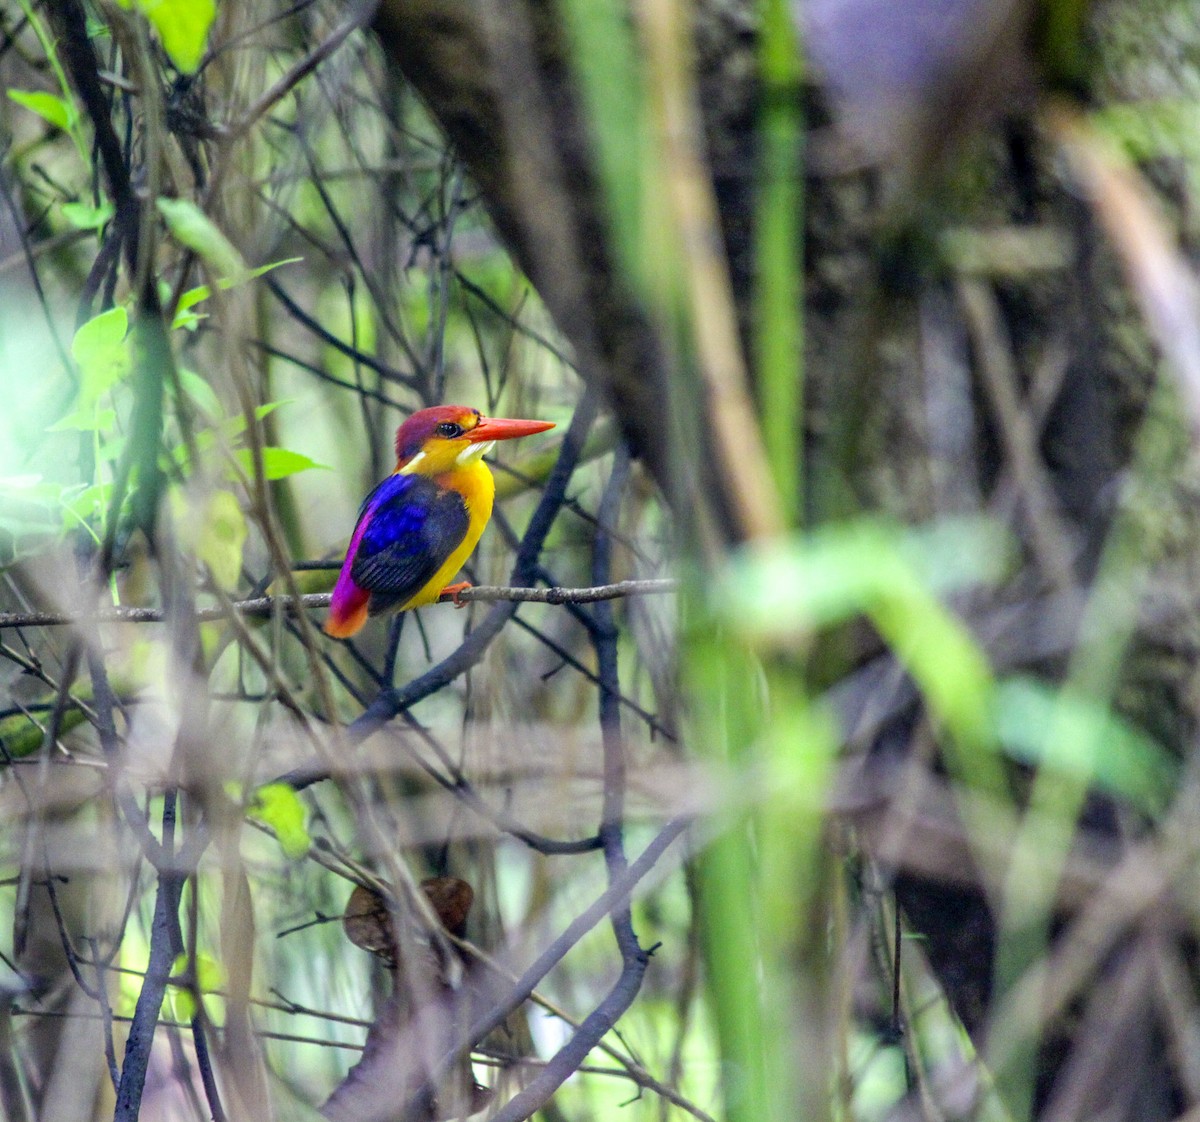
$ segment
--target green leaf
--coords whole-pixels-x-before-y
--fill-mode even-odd
[[[84,323],[76,332],[71,345],[71,354],[79,368],[82,378],[80,401],[82,406],[90,405],[128,373],[131,366],[129,348],[126,341],[128,330],[128,316],[124,307],[117,306]]]
[[[28,91],[9,89],[7,93],[10,99],[33,112],[55,127],[68,132],[77,120],[78,114],[73,104],[60,96],[42,91]]]
[[[257,789],[247,809],[248,815],[272,829],[285,855],[291,859],[296,860],[306,855],[311,845],[311,839],[306,827],[306,810],[296,791],[285,783],[269,783]]]
[[[328,465],[322,464],[301,453],[279,447],[267,446],[262,449],[265,478],[270,481],[279,480],[310,469],[331,470]],[[252,476],[254,471],[250,449],[241,449],[234,453],[236,460],[246,474]]]
[[[868,617],[922,691],[934,715],[950,732],[958,752],[951,764],[961,776],[990,793],[1000,793],[1004,780],[994,749],[994,682],[988,662],[962,623],[936,600],[935,587],[955,587],[999,572],[1005,553],[983,523],[960,525],[956,531],[914,535],[869,519],[821,529],[776,545],[748,551],[730,565],[718,597],[729,625],[751,641],[803,645],[818,631],[861,615]]]
[[[963,521],[941,524],[934,528],[910,531],[868,518],[822,529],[742,554],[730,564],[719,600],[726,606],[728,619],[738,630],[760,639],[792,639],[841,622],[917,588],[933,594],[996,578],[1002,571],[1010,551],[1005,537],[985,521]]]
[[[176,311],[176,320],[173,326],[179,326],[179,316],[188,311],[195,305],[211,297],[211,289],[206,285],[201,285],[182,293]]]
[[[303,257],[292,257],[263,265],[247,271],[237,277],[222,277],[218,286],[224,291],[254,279],[285,265],[303,261]],[[184,311],[211,297],[211,289],[206,285],[200,285],[183,293],[180,298],[177,310]]]
[[[112,483],[102,483],[85,487],[73,495],[69,490],[64,492],[61,499],[62,523],[64,529],[72,529],[81,524],[88,525],[93,521],[102,517],[111,499]]]
[[[965,627],[912,575],[908,581],[901,577],[897,586],[867,611],[869,617],[917,683],[935,715],[962,744],[978,751],[994,745],[992,722],[994,683],[988,661]]]
[[[177,312],[172,322],[171,329],[182,329],[191,332],[195,331],[202,321],[209,317],[205,314],[186,310],[181,312]]]
[[[196,954],[193,988],[185,988],[174,982],[164,995],[163,1010],[175,1020],[181,1022],[190,1022],[196,1014],[195,991],[202,995],[218,992],[225,986],[227,979],[226,973],[219,961],[209,954],[202,952]],[[188,967],[188,955],[182,952],[173,962],[171,973],[173,977],[184,976]]]
[[[61,209],[64,218],[73,226],[79,229],[100,229],[110,220],[115,212],[113,203],[105,201],[98,206],[80,202],[70,202],[62,204]]]
[[[7,757],[14,760],[25,758],[38,751],[42,747],[45,734],[42,728],[35,724],[22,713],[0,719],[0,740],[3,744]],[[58,727],[59,735],[62,736],[83,724],[86,714],[80,709],[72,707],[63,712]]]
[[[219,277],[239,282],[245,277],[247,270],[241,255],[229,240],[198,206],[190,200],[159,197],[156,201],[157,207],[173,237],[181,244],[197,253]]]
[[[1006,754],[1024,763],[1047,767],[1087,784],[1093,783],[1152,817],[1167,807],[1178,778],[1178,764],[1158,742],[1105,707],[1079,695],[1054,689],[1031,677],[1014,677],[999,684],[996,702],[996,719],[999,739]]]
[[[196,984],[201,993],[213,993],[223,988],[227,980],[224,969],[220,962],[212,956],[202,952],[196,956]]]
[[[46,432],[77,431],[104,431],[113,427],[116,420],[116,411],[110,408],[103,409],[86,408],[75,411],[46,429]]]
[[[285,398],[265,403],[257,407],[254,411],[255,417],[260,420],[284,405],[293,403],[296,399],[292,398]]]
[[[138,0],[138,7],[155,29],[168,56],[177,69],[186,74],[194,74],[203,58],[208,34],[216,14],[215,0]]]
[[[247,530],[245,518],[235,496],[228,491],[218,490],[211,495],[203,515],[196,546],[197,557],[209,566],[215,580],[223,589],[232,590],[239,583]]]

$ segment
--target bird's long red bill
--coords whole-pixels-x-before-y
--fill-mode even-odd
[[[556,426],[553,422],[537,420],[513,419],[481,417],[477,425],[465,434],[465,439],[472,443],[503,440],[526,436],[545,431]]]

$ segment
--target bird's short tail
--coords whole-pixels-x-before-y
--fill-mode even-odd
[[[353,636],[363,627],[368,617],[369,591],[360,588],[347,579],[339,578],[331,599],[330,612],[323,629],[330,636],[336,638],[347,638]]]

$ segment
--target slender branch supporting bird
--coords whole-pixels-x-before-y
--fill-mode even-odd
[[[669,594],[678,590],[678,581],[671,578],[629,580],[598,586],[570,587],[544,587],[474,586],[445,595],[441,601],[463,603],[500,601],[557,605],[591,603],[633,596]],[[317,610],[330,607],[331,593],[316,593],[295,598],[287,596],[266,596],[231,602],[228,608],[221,606],[199,609],[195,614],[200,621],[212,621],[228,617],[232,611],[245,616],[266,616],[277,610],[290,611]],[[77,612],[32,611],[0,613],[0,630],[20,627],[57,626],[78,623],[81,617]],[[166,617],[161,608],[131,607],[98,611],[87,618],[96,622],[151,623],[163,622]]]

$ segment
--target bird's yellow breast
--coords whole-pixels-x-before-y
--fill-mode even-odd
[[[401,611],[434,603],[474,550],[492,513],[495,490],[494,480],[490,470],[481,460],[467,466],[435,476],[434,480],[442,488],[455,491],[462,496],[468,513],[468,527],[464,538],[426,585],[415,595],[401,606]]]

